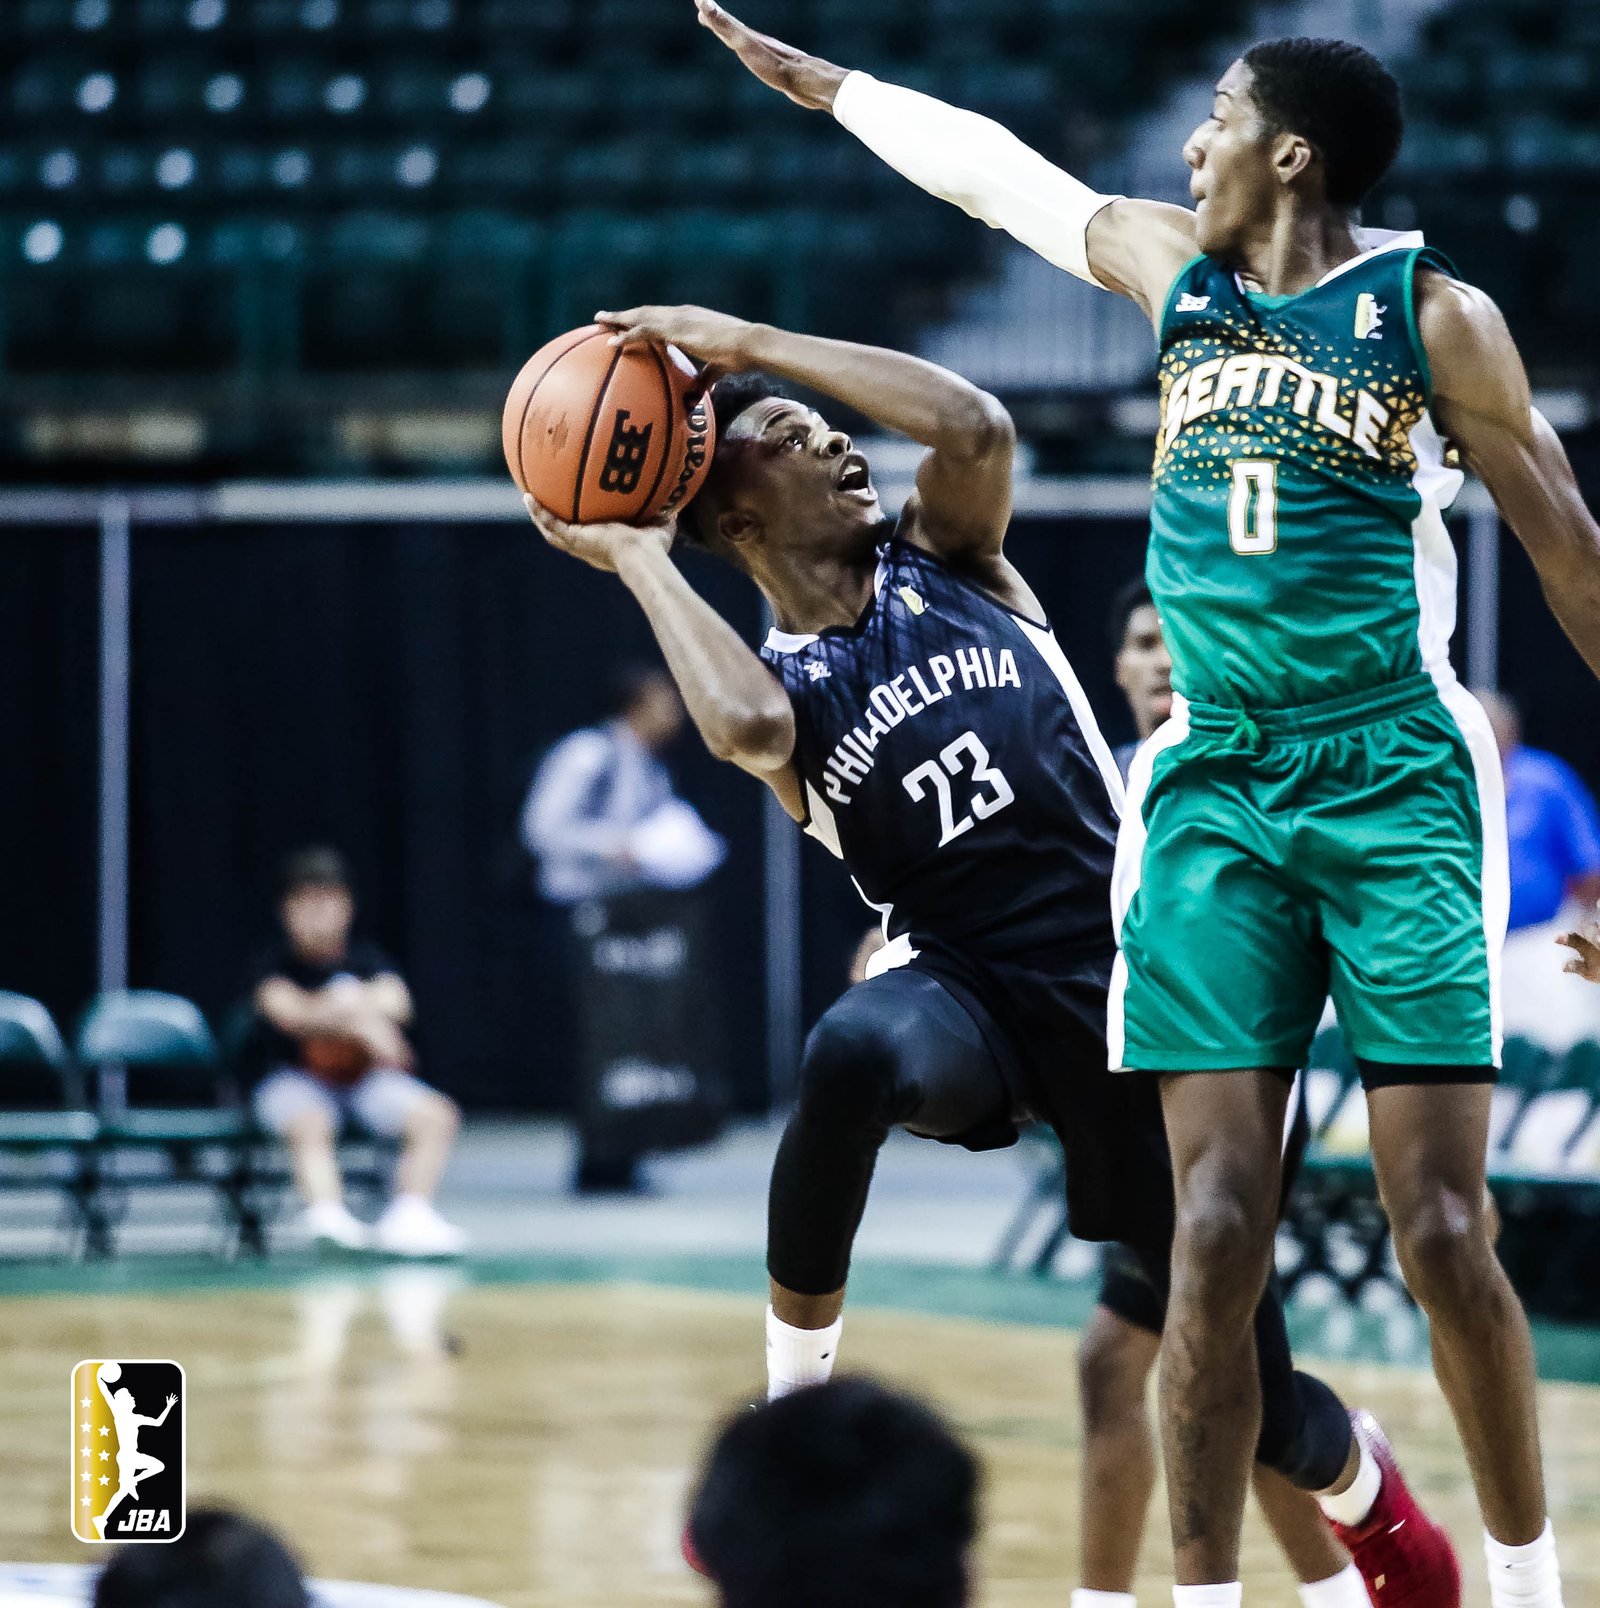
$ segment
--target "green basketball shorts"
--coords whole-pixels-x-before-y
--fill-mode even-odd
[[[1421,675],[1383,688],[1299,708],[1254,713],[1183,702],[1133,761],[1112,892],[1121,948],[1111,988],[1109,1034],[1113,1067],[1169,1072],[1302,1067],[1329,995],[1354,1056],[1384,1066],[1369,1082],[1455,1081],[1451,1069],[1476,1069],[1479,1079],[1500,1062],[1499,966],[1509,901],[1503,779],[1487,717],[1465,689]]]

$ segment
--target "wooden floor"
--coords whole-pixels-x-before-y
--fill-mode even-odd
[[[8,1476],[0,1503],[0,1557],[29,1562],[93,1559],[68,1533],[66,1387],[70,1366],[83,1357],[173,1357],[187,1368],[191,1500],[220,1499],[250,1508],[284,1529],[315,1574],[463,1592],[515,1608],[649,1608],[711,1600],[677,1558],[684,1491],[709,1424],[758,1388],[761,1304],[753,1299],[622,1286],[468,1286],[425,1270],[379,1283],[332,1279],[285,1290],[12,1299],[0,1318]],[[854,1312],[847,1323],[844,1361],[928,1392],[978,1444],[990,1471],[980,1602],[991,1608],[1063,1608],[1073,1577],[1073,1513],[1079,1438],[1072,1398],[1072,1337],[1061,1332],[892,1313]],[[1366,1366],[1325,1370],[1350,1399],[1378,1410],[1417,1484],[1456,1534],[1466,1567],[1470,1608],[1486,1605],[1477,1528],[1456,1445],[1431,1378]],[[1600,1608],[1600,1390],[1550,1384],[1543,1393],[1553,1512],[1566,1563],[1569,1608]],[[1295,1603],[1285,1569],[1252,1520],[1245,1573],[1256,1605]],[[1152,1608],[1171,1600],[1161,1511],[1148,1534],[1139,1595]]]

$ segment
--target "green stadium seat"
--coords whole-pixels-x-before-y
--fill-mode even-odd
[[[215,1194],[233,1245],[258,1251],[264,1244],[264,1225],[254,1167],[255,1130],[207,1022],[193,1002],[173,994],[147,990],[127,990],[100,995],[86,1011],[77,1035],[77,1057],[82,1065],[99,1070],[102,1138],[112,1156],[132,1150],[164,1157],[166,1168],[155,1172],[114,1171],[114,1185],[120,1194],[137,1185],[194,1184]],[[115,1101],[107,1073],[120,1068],[126,1079],[126,1101]]]
[[[100,1255],[107,1249],[106,1218],[100,1190],[98,1142],[101,1130],[100,1118],[85,1106],[83,1080],[48,1009],[36,998],[0,991],[0,1190],[52,1189],[60,1193],[68,1223],[85,1254]]]

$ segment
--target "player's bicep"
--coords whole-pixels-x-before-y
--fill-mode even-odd
[[[1159,318],[1173,280],[1197,252],[1195,217],[1192,211],[1174,204],[1134,198],[1120,198],[1103,207],[1089,223],[1086,241],[1089,267],[1100,284],[1137,302],[1154,324]]]

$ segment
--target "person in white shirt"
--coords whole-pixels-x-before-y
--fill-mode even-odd
[[[660,1048],[641,1031],[635,1044],[603,977],[606,935],[625,931],[637,938],[670,936],[656,946],[636,945],[639,955],[659,954],[663,962],[641,986],[671,988],[687,969],[683,896],[699,886],[723,862],[725,845],[689,804],[676,796],[662,756],[682,729],[686,713],[675,686],[660,666],[630,663],[619,666],[609,678],[609,719],[560,739],[539,765],[521,815],[522,844],[538,863],[538,891],[547,902],[571,911],[573,933],[584,955],[580,988],[584,1068],[578,1122],[580,1152],[574,1181],[580,1192],[630,1193],[640,1188],[638,1166],[647,1125],[622,1111],[649,1103],[653,1072],[665,1088],[685,1075],[675,1066],[658,1067]],[[643,1001],[628,1001],[623,1013],[652,1014]]]

